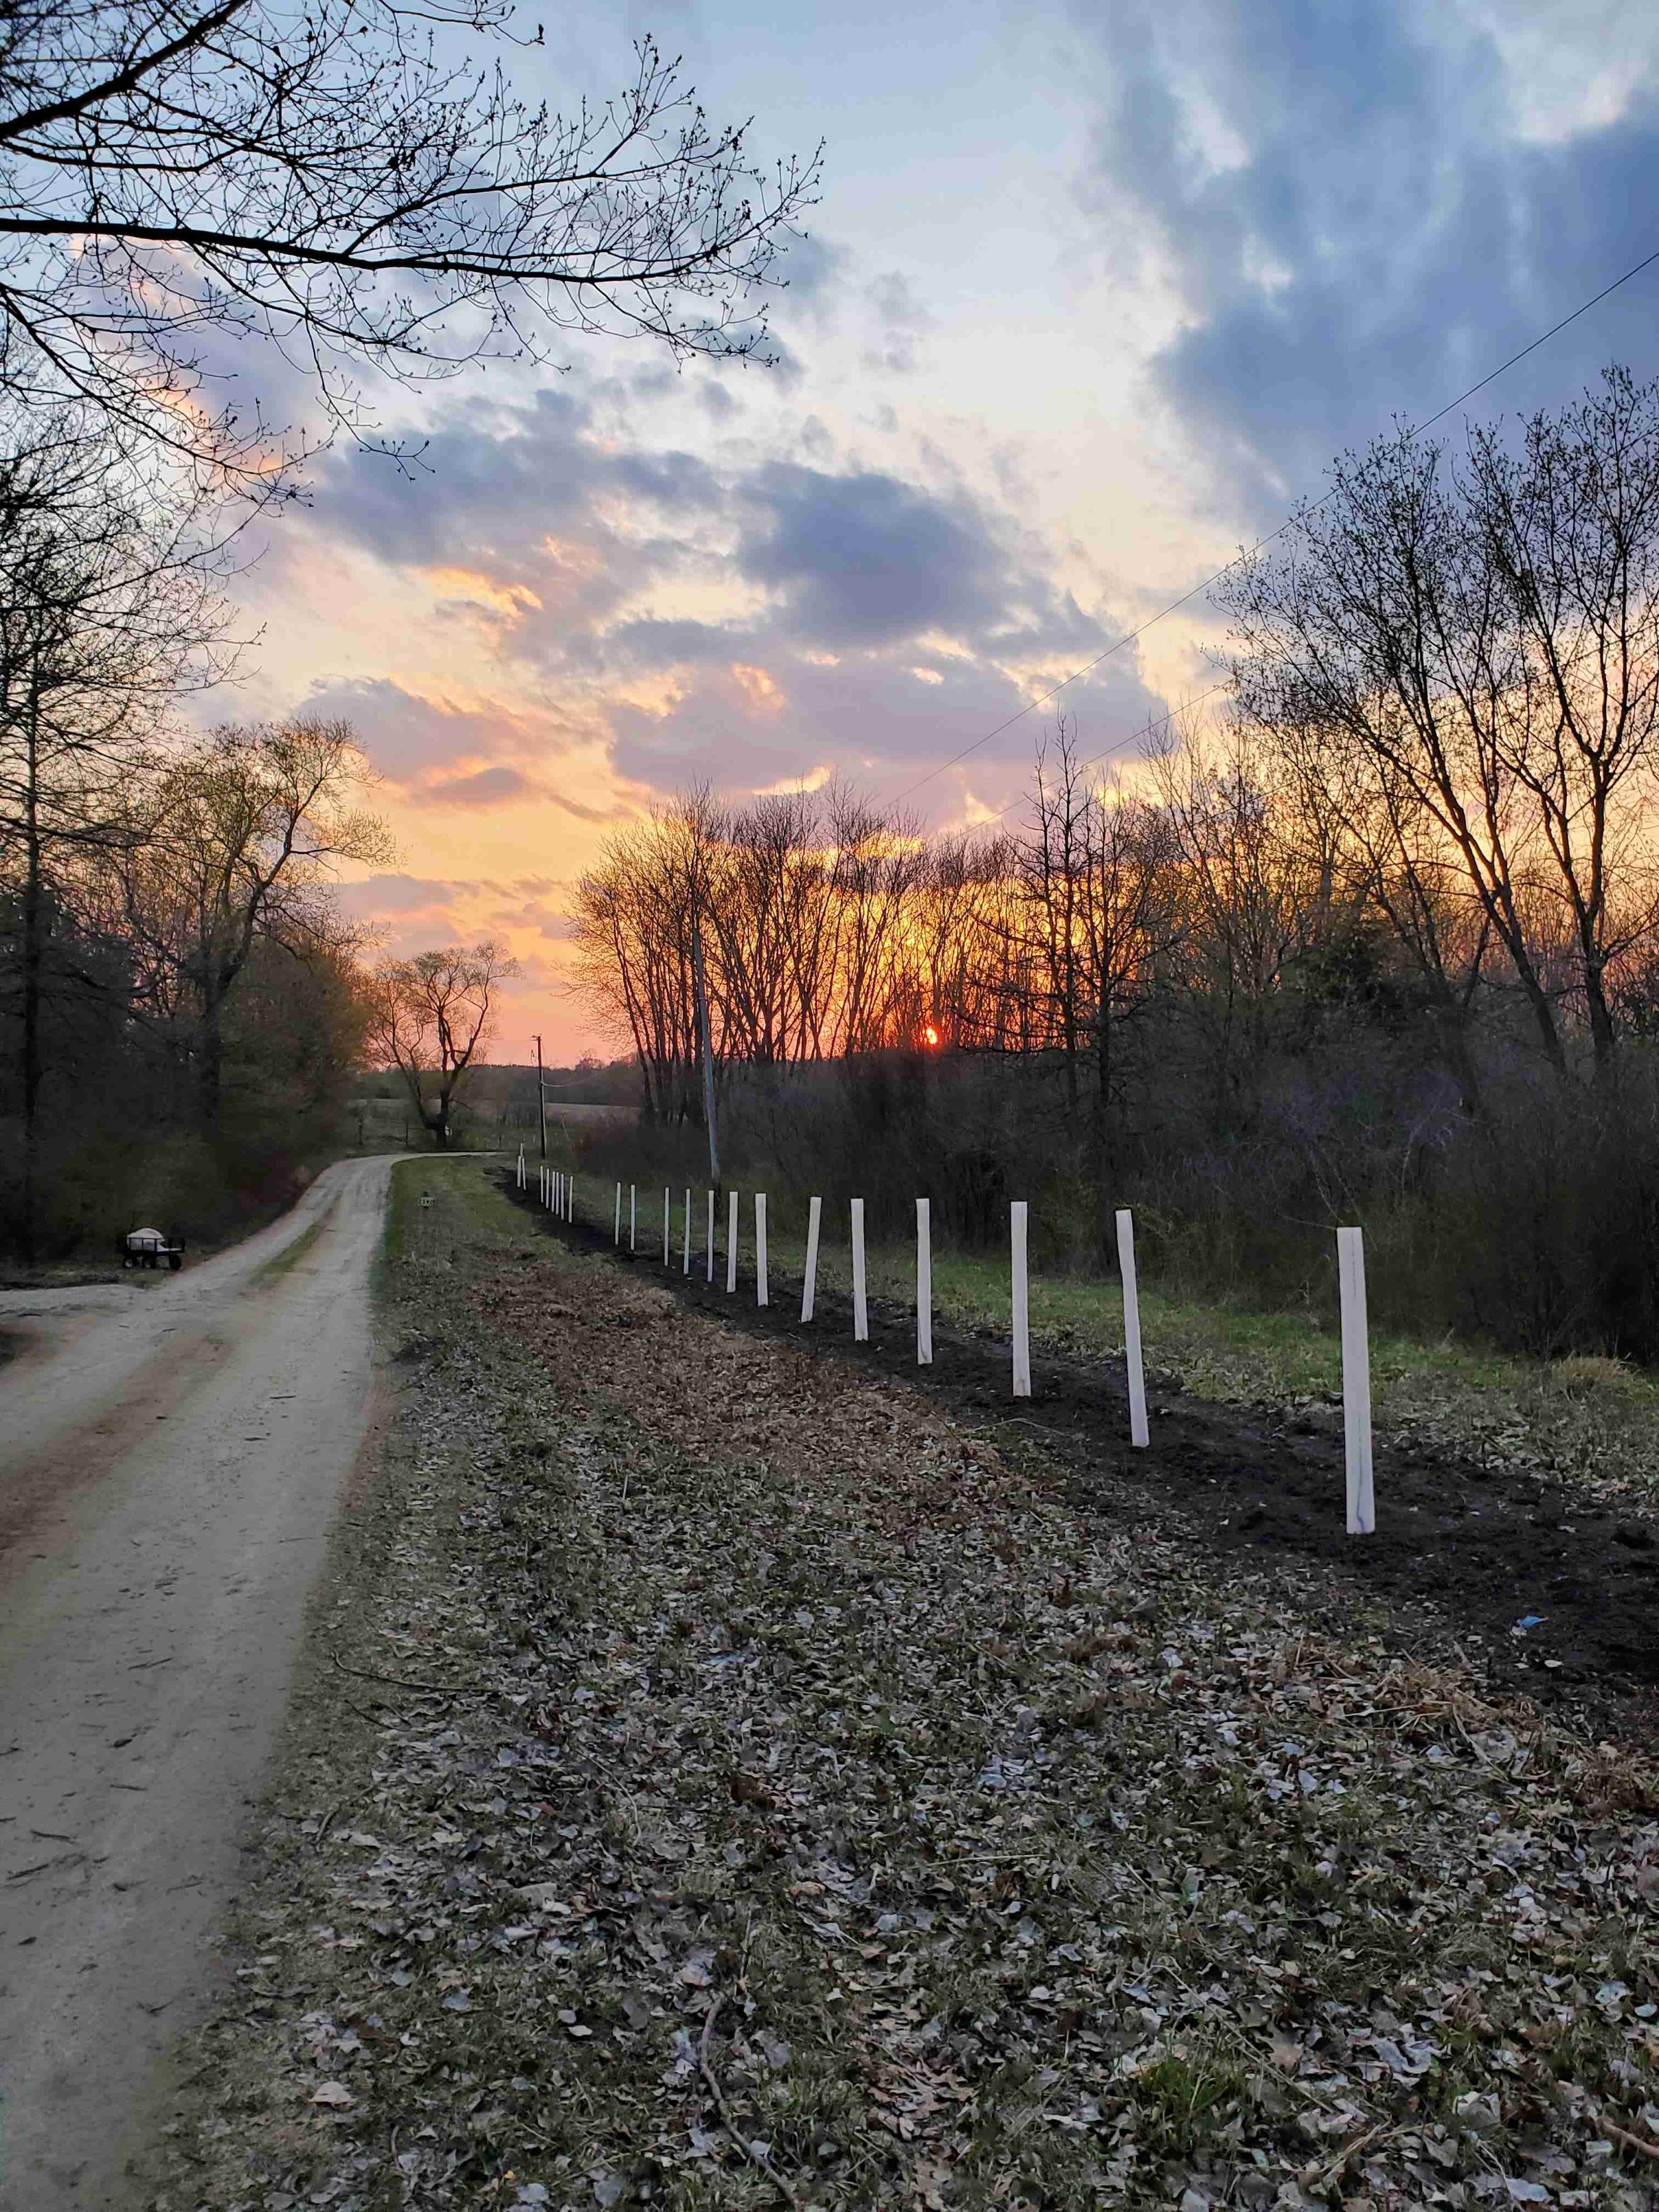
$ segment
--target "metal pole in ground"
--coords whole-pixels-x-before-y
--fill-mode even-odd
[[[710,1182],[717,1188],[721,1181],[718,1145],[715,1092],[711,1036],[699,909],[694,902],[692,915],[692,945],[694,989],[709,1153]]]

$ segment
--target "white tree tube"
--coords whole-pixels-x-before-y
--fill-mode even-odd
[[[755,1203],[757,1259],[757,1307],[766,1307],[769,1304],[767,1216],[767,1199],[764,1194],[757,1194]]]
[[[637,1218],[637,1185],[629,1184],[629,1249],[632,1254],[636,1249]]]
[[[671,1187],[665,1185],[662,1195],[663,1264],[665,1269],[671,1265],[672,1238],[672,1215]]]
[[[619,1247],[620,1242],[621,1214],[623,1184],[618,1181],[616,1185],[616,1206],[613,1242]]]
[[[715,1192],[709,1187],[707,1195],[707,1281],[711,1286],[714,1278],[715,1250]]]
[[[737,1287],[738,1242],[739,1237],[739,1194],[734,1190],[729,1194],[727,1236],[726,1276],[726,1288],[728,1294],[734,1294]]]
[[[1027,1254],[1028,1235],[1028,1203],[1016,1200],[1011,1204],[1012,1322],[1012,1395],[1028,1399],[1031,1395],[1030,1358]]]
[[[810,1199],[808,1230],[800,1319],[804,1323],[814,1318],[816,1277],[821,1224],[822,1200],[818,1195]]]
[[[865,1202],[861,1198],[851,1200],[852,1265],[854,1330],[855,1341],[866,1341],[868,1337],[865,1242]]]
[[[683,1274],[689,1277],[690,1271],[691,1244],[691,1190],[688,1186],[684,1191],[684,1255]]]
[[[918,1364],[933,1364],[933,1328],[930,1201],[926,1197],[916,1200],[916,1353]]]
[[[1116,1237],[1122,1286],[1126,1365],[1130,1413],[1131,1441],[1133,1447],[1146,1447],[1149,1443],[1133,1218],[1130,1210],[1120,1209],[1115,1212]]]
[[[1337,1228],[1343,1384],[1347,1534],[1355,1534],[1375,1532],[1370,1387],[1363,1230],[1356,1226]]]

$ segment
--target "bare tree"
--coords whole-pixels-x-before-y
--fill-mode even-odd
[[[1510,694],[1497,708],[1499,746],[1507,769],[1528,799],[1530,823],[1551,865],[1539,872],[1576,950],[1576,981],[1597,1065],[1606,1066],[1616,1040],[1607,971],[1630,948],[1650,941],[1658,912],[1648,838],[1659,750],[1659,381],[1639,386],[1625,369],[1609,368],[1600,387],[1553,416],[1541,412],[1528,422],[1518,455],[1491,428],[1472,435],[1465,483],[1474,522],[1512,626]]]
[[[282,724],[225,727],[169,761],[155,787],[154,832],[123,860],[127,924],[143,963],[143,990],[149,1006],[187,1039],[201,1126],[210,1133],[218,1126],[222,1102],[222,1018],[226,1002],[260,937],[304,943],[319,927],[319,893],[339,863],[381,860],[389,848],[381,823],[355,803],[368,769],[349,724],[300,718]]]
[[[759,298],[778,248],[815,194],[817,158],[763,171],[749,160],[743,128],[712,129],[672,62],[644,40],[632,80],[610,100],[560,114],[516,94],[501,64],[465,59],[468,41],[519,46],[507,0],[325,0],[298,12],[268,0],[15,0],[0,21],[0,386],[33,405],[70,395],[222,482],[228,471],[257,489],[282,474],[270,424],[239,419],[211,397],[215,350],[248,337],[271,337],[305,370],[337,419],[355,419],[358,366],[425,378],[501,354],[538,358],[572,330],[647,334],[678,353],[748,353],[764,343]]]
[[[452,946],[384,963],[376,972],[371,1044],[401,1075],[416,1112],[441,1151],[450,1149],[457,1097],[470,1070],[482,1060],[489,1041],[501,982],[517,972],[517,965],[495,942],[485,941],[469,948]]]
[[[1404,431],[1338,465],[1326,501],[1297,517],[1285,550],[1243,563],[1218,597],[1234,617],[1237,698],[1263,732],[1292,733],[1305,764],[1322,755],[1316,781],[1349,825],[1369,839],[1382,830],[1419,934],[1435,893],[1453,881],[1504,957],[1551,1064],[1567,1065],[1564,1003],[1581,1009],[1597,1066],[1607,1066],[1616,1042],[1607,970],[1649,943],[1658,916],[1645,841],[1659,748],[1659,389],[1610,369],[1598,392],[1523,425],[1518,452],[1497,430],[1474,433],[1461,468],[1436,443]]]
[[[86,906],[88,875],[144,836],[146,779],[167,711],[179,693],[224,672],[225,610],[194,532],[195,502],[137,506],[123,501],[107,440],[59,419],[52,435],[0,457],[0,882],[16,885],[22,1164],[19,1239],[27,1255],[33,1249],[40,1105],[46,1069],[44,1016],[50,964],[56,993],[106,987],[106,974],[83,974],[65,951],[76,933],[55,924]]]

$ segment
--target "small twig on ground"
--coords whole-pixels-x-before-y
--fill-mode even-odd
[[[398,1677],[352,1667],[340,1661],[336,1655],[330,1654],[331,1663],[337,1670],[354,1678],[399,1688],[443,1695],[453,1694],[453,1686]]]
[[[1330,2187],[1360,2154],[1389,2131],[1386,2121],[1353,2136],[1322,2168],[1310,2166],[1298,2178],[1302,2187],[1319,2191]]]
[[[744,2156],[762,2172],[795,2212],[805,2212],[800,2199],[758,2143],[747,2140],[733,2116],[720,2083],[709,2063],[708,2050],[714,2027],[724,2000],[717,1996],[712,2003],[705,2022],[699,2051],[699,2069],[712,2094],[723,2124]]]
[[[1607,2136],[1626,2147],[1659,2161],[1659,2143],[1632,2132],[1612,2122],[1602,2113],[1598,2116],[1598,2123]]]

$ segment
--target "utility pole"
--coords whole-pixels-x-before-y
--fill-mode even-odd
[[[540,1157],[544,1161],[547,1157],[547,1138],[544,1084],[542,1054],[542,1041],[538,1033],[535,1038],[537,1058]]]
[[[696,1016],[702,1072],[703,1094],[708,1139],[711,1185],[718,1190],[720,1186],[712,1048],[700,920],[694,905],[692,919],[692,945]]]

